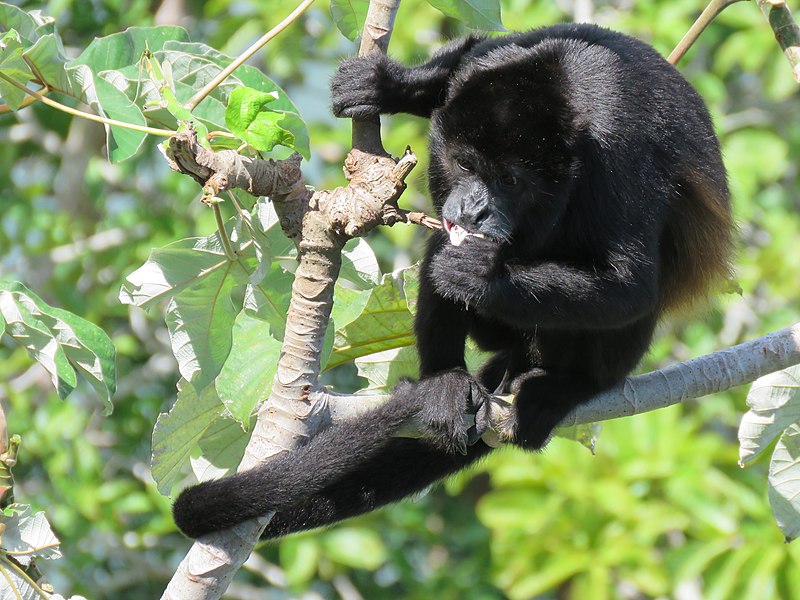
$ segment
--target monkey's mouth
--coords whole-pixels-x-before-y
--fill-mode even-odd
[[[480,233],[475,233],[467,231],[466,229],[443,218],[442,221],[443,228],[448,235],[451,244],[455,246],[460,246],[463,241],[469,236],[480,238],[485,238],[484,234]]]

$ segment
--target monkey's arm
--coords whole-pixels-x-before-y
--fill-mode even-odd
[[[441,49],[428,62],[413,68],[406,67],[380,53],[348,59],[341,63],[331,82],[332,109],[335,116],[368,118],[387,113],[407,113],[429,118],[434,109],[443,103],[449,79],[464,55],[485,37],[473,34],[454,41]]]
[[[633,252],[612,254],[606,264],[588,266],[550,260],[528,263],[509,262],[497,264],[492,260],[496,244],[490,241],[470,238],[459,247],[447,246],[435,259],[432,266],[433,278],[438,294],[476,308],[479,312],[513,325],[522,327],[557,326],[578,329],[604,329],[624,326],[654,312],[658,307],[657,272],[654,262]]]

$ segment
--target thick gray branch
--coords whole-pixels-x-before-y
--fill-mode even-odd
[[[580,406],[561,423],[562,427],[595,422],[639,414],[655,410],[750,383],[762,376],[800,363],[800,322],[788,328],[739,345],[688,361],[674,364],[659,370],[628,378],[621,384],[597,396],[589,402]],[[389,396],[350,396],[320,392],[317,400],[323,404],[332,422],[353,418],[382,402],[387,400]],[[483,437],[489,445],[499,445],[503,436],[501,428],[511,407],[507,399],[496,398],[493,412],[494,430]],[[419,437],[420,431],[411,425],[400,434],[409,437]]]

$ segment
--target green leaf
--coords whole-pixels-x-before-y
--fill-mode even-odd
[[[277,99],[277,93],[273,92],[266,93],[246,88],[239,88],[231,91],[226,112],[226,123],[232,132],[244,140],[258,151],[270,151],[277,145],[292,146],[294,142],[294,136],[287,130],[280,127],[279,123],[284,120],[285,113],[272,111],[267,106]]]
[[[223,417],[216,419],[206,430],[199,442],[201,457],[190,459],[193,472],[199,481],[204,481],[221,477],[235,471],[241,461],[250,438],[250,434],[243,428],[242,424],[232,419]]]
[[[333,19],[337,27],[344,36],[353,41],[361,37],[363,27],[366,20],[369,4],[369,0],[331,0],[330,7],[330,11]]]
[[[491,31],[506,31],[502,23],[500,5],[499,0],[428,0],[429,4],[446,15],[456,19],[473,28]]]
[[[227,257],[219,235],[215,234],[206,238],[189,238],[177,241],[165,247],[153,250],[145,264],[127,277],[121,289],[119,297],[121,303],[134,305],[144,308],[148,308],[159,302],[170,299],[184,289],[200,284],[206,279],[213,277],[217,271],[229,269]]]
[[[23,48],[18,32],[13,29],[0,36],[0,100],[4,101],[11,110],[15,111],[19,109],[27,94],[9,81],[14,81],[25,87],[34,75],[23,59]]]
[[[354,238],[347,242],[342,252],[342,266],[340,272],[339,279],[348,282],[354,289],[363,290],[370,290],[379,284],[381,280],[381,274],[377,259],[373,250],[363,238]]]
[[[780,529],[788,542],[800,536],[800,424],[795,423],[787,428],[776,445],[769,468],[769,482],[768,495],[773,514]]]
[[[169,495],[173,486],[180,478],[183,465],[187,463],[196,443],[201,439],[206,431],[225,409],[212,386],[208,386],[198,395],[194,387],[183,379],[178,385],[179,390],[177,399],[171,410],[158,416],[152,438],[152,475],[160,492],[164,495]]]
[[[381,283],[370,292],[370,297],[358,318],[346,326],[337,330],[334,343],[334,351],[326,368],[330,368],[362,356],[414,344],[413,317],[407,306],[403,290],[403,271],[394,273],[385,275]]]
[[[363,312],[371,296],[371,290],[365,291],[356,290],[346,287],[337,281],[334,290],[334,302],[331,314],[331,318],[336,330],[340,329],[348,325],[357,319]]]
[[[280,543],[279,547],[280,557],[280,563],[286,576],[287,582],[291,587],[303,584],[311,580],[317,572],[321,551],[320,545],[315,536],[301,536],[299,537],[290,537]]]
[[[739,462],[742,467],[751,462],[773,442],[790,424],[800,421],[800,364],[784,370],[761,377],[752,384],[746,400],[749,410],[742,418],[738,434],[740,446],[739,453]]]
[[[172,26],[157,26],[155,27],[131,27],[122,32],[94,39],[90,44],[69,66],[86,65],[95,73],[107,70],[115,70],[138,63],[146,51],[153,52],[162,48],[165,43],[175,41],[189,41],[189,36],[186,30],[180,27]]]
[[[296,113],[280,110],[276,110],[272,106],[280,96],[277,91],[264,92],[240,86],[230,93],[225,115],[227,125],[231,131],[257,150],[269,152],[278,144],[299,151],[306,158],[310,157],[308,134],[304,123]]]
[[[246,427],[257,404],[269,396],[280,355],[281,343],[272,336],[270,324],[243,311],[236,318],[232,333],[233,344],[230,352],[216,380],[216,387],[220,397],[233,418]]]
[[[61,398],[65,398],[77,384],[76,368],[106,401],[108,415],[112,409],[111,399],[116,389],[115,350],[111,341],[101,329],[89,322],[67,311],[50,306],[19,282],[0,282],[0,323],[4,324],[6,332],[28,351],[48,372]]]
[[[51,86],[55,85],[57,89],[63,88],[66,77],[65,73],[66,53],[60,38],[54,34],[42,35],[30,48],[25,49],[24,56],[27,62],[34,65],[37,75]]]
[[[272,264],[268,273],[259,285],[248,285],[245,291],[244,308],[253,316],[268,323],[270,327],[269,333],[273,338],[283,341],[289,304],[291,299],[291,289],[294,278],[293,274],[286,272],[279,264]]]
[[[33,43],[41,36],[54,32],[54,19],[44,15],[39,11],[26,12],[17,7],[7,3],[0,3],[0,22],[5,30],[17,30],[21,36],[26,42]]]
[[[325,533],[322,537],[322,545],[326,556],[338,563],[348,567],[373,571],[382,565],[387,559],[387,550],[381,538],[376,531],[370,529],[357,527],[340,527]]]
[[[389,394],[401,377],[417,378],[419,370],[419,358],[415,348],[411,346],[406,346],[357,358],[355,362],[358,371],[358,375],[367,379],[369,385],[364,389],[360,390],[360,393],[378,394]]]
[[[231,275],[237,266],[235,262],[227,262],[225,268],[215,270],[213,274],[176,295],[169,304],[166,317],[172,347],[181,375],[199,389],[203,389],[218,375],[231,349],[231,332],[238,311],[231,298],[231,293],[237,282]]]

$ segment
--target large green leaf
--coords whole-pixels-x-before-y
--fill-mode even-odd
[[[205,432],[224,410],[223,406],[213,386],[208,386],[198,395],[194,387],[186,381],[181,381],[178,386],[179,390],[176,402],[168,413],[161,413],[157,419],[152,438],[152,475],[161,494],[168,495],[180,477],[182,468],[188,461],[192,451]]]
[[[793,540],[800,536],[800,423],[796,423],[787,428],[776,445],[769,468],[769,485],[768,494],[773,513],[780,529],[788,541]]]
[[[411,345],[365,356],[355,359],[359,375],[367,379],[369,385],[359,393],[380,394],[389,394],[397,383],[402,377],[417,378],[419,370],[419,358],[415,348]]]
[[[202,455],[190,459],[192,471],[200,482],[221,477],[236,470],[241,461],[250,438],[250,432],[245,430],[240,422],[229,418],[217,418],[207,429],[198,443]]]
[[[237,316],[233,329],[233,344],[229,355],[216,380],[217,391],[232,417],[244,426],[248,426],[252,414],[257,404],[269,395],[280,355],[281,343],[272,336],[270,324],[243,311]]]
[[[492,31],[506,31],[501,19],[500,0],[428,0],[429,4],[446,15],[458,20],[473,28]]]
[[[95,74],[107,70],[115,70],[138,63],[146,52],[153,52],[163,47],[166,42],[175,41],[189,41],[189,36],[186,30],[180,27],[172,26],[157,26],[155,27],[131,27],[122,32],[95,39],[89,45],[75,60],[71,61],[70,66],[87,65]]]
[[[407,306],[403,289],[403,271],[384,275],[381,284],[372,290],[365,307],[357,319],[336,331],[333,352],[327,365],[330,368],[362,356],[414,344],[413,317]]]
[[[27,349],[33,358],[47,370],[61,398],[65,398],[77,384],[76,368],[106,402],[106,412],[110,413],[112,409],[111,399],[116,389],[115,350],[111,341],[101,329],[89,322],[67,311],[50,306],[19,282],[0,282],[0,322],[4,323],[6,333]]]
[[[793,367],[761,377],[752,384],[746,400],[750,410],[744,415],[741,421],[738,434],[740,446],[739,453],[739,463],[743,466],[751,462],[762,452],[791,424],[800,421],[800,364]]]
[[[307,158],[310,156],[305,125],[298,115],[287,111],[275,110],[271,106],[279,97],[278,92],[264,92],[240,86],[230,93],[225,115],[226,124],[232,132],[257,150],[269,152],[278,144],[296,150]]]
[[[344,36],[353,41],[360,38],[366,18],[369,6],[369,0],[331,0],[330,7],[331,14],[337,27]]]
[[[211,383],[220,371],[228,356],[232,345],[231,332],[238,310],[231,298],[231,293],[237,282],[232,273],[238,266],[236,262],[227,262],[224,268],[215,270],[212,275],[176,295],[169,304],[166,317],[173,352],[182,376],[200,389]]]
[[[148,308],[161,301],[168,300],[183,290],[198,285],[202,285],[203,281],[213,277],[220,270],[227,271],[231,268],[222,243],[218,233],[206,238],[189,238],[175,242],[163,248],[153,250],[146,263],[141,267],[126,277],[120,292],[120,299],[122,303]]]

